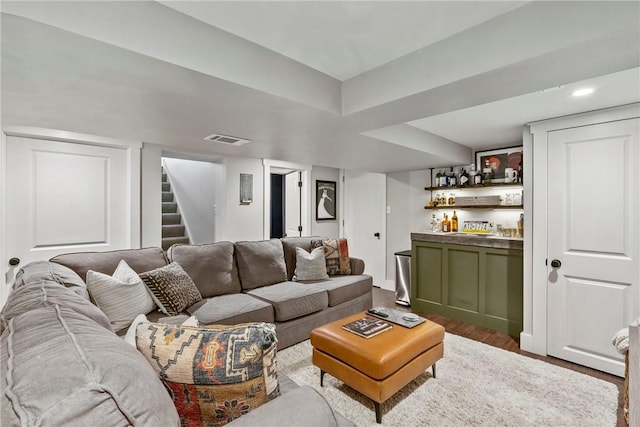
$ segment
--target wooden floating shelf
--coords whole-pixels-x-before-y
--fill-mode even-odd
[[[440,205],[438,206],[426,206],[423,208],[428,210],[437,209],[522,209],[525,207],[522,205],[465,205],[467,206],[459,205]]]
[[[433,191],[444,190],[444,191],[451,190],[456,190],[479,189],[486,189],[498,187],[522,187],[522,183],[495,183],[490,185],[469,185],[465,186],[445,187],[425,187],[425,190],[429,191]]]

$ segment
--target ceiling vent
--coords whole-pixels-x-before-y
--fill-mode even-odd
[[[243,145],[251,141],[250,140],[226,135],[218,134],[213,134],[204,138],[204,140],[209,141],[221,143],[226,145],[239,146]]]

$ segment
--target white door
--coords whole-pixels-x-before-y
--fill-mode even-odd
[[[80,251],[98,251],[139,247],[140,230],[139,225],[140,198],[139,191],[139,151],[128,147],[119,148],[14,136],[7,136],[5,149],[6,159],[4,163],[6,196],[2,201],[6,209],[6,231],[3,235],[4,256],[3,269],[5,286],[11,283],[15,270],[31,261],[44,260],[61,253]],[[3,293],[3,304],[7,294],[5,288]]]
[[[386,178],[384,174],[353,171],[346,170],[344,174],[343,196],[344,210],[343,236],[348,239],[349,252],[352,256],[363,259],[365,263],[365,272],[373,277],[374,285],[382,287],[386,282],[385,278],[386,224]]]
[[[639,119],[634,119],[549,132],[548,143],[548,354],[557,357],[617,375],[623,375],[624,361],[611,344],[611,338],[618,330],[625,327],[640,314],[639,283],[640,271],[639,248],[640,198]]]
[[[293,171],[285,175],[285,230],[286,236],[291,237],[301,236],[301,232],[298,228],[301,227],[301,188],[298,183],[301,182],[301,172],[297,171]]]

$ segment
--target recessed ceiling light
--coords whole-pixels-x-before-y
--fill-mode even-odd
[[[579,97],[586,96],[591,94],[595,91],[594,90],[593,88],[583,88],[577,90],[572,93],[572,96]]]

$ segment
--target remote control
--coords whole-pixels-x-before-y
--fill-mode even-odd
[[[390,315],[386,312],[374,309],[370,309],[369,308],[368,313],[376,315],[380,317],[385,317],[385,318],[389,316]]]

